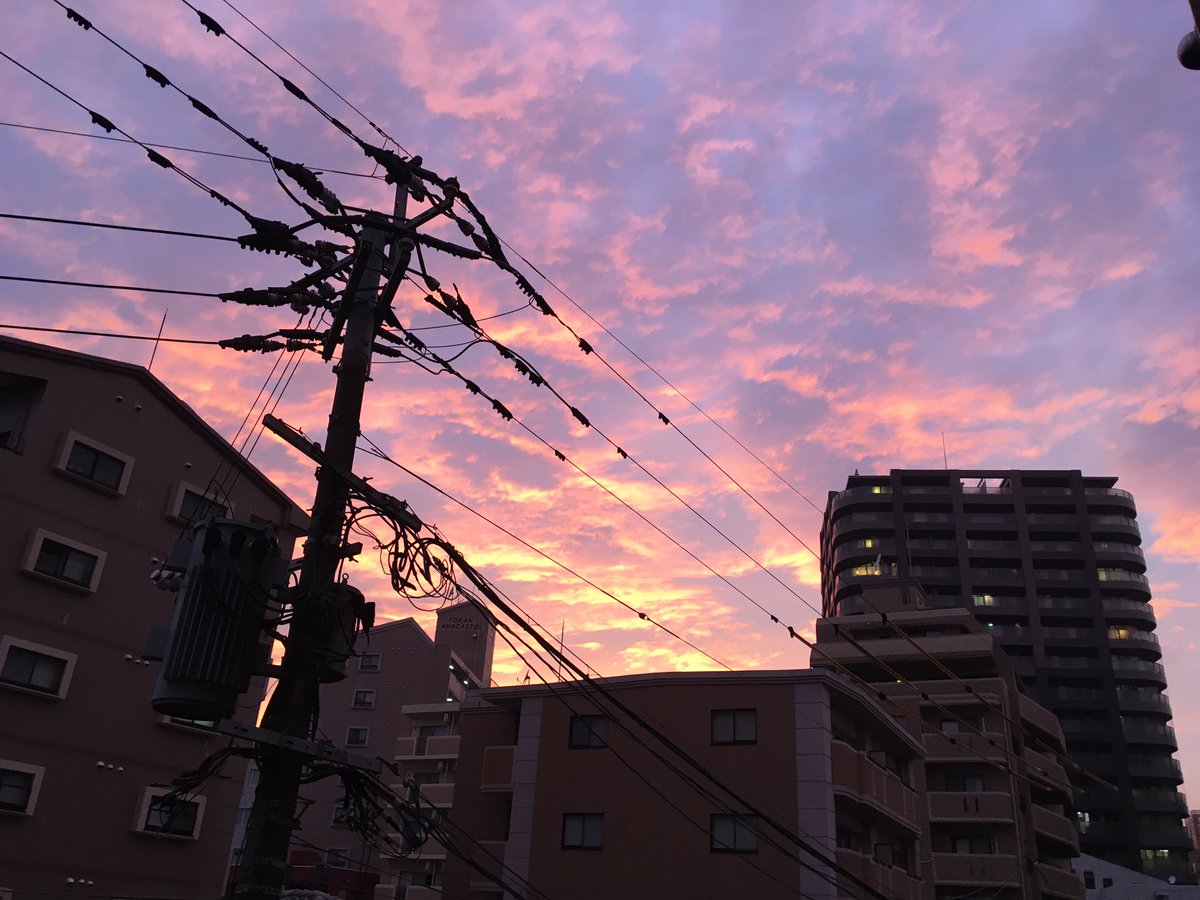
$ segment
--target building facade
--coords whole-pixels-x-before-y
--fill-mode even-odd
[[[12,898],[91,896],[182,898],[219,895],[225,876],[243,766],[231,763],[200,792],[175,804],[162,799],[174,778],[229,742],[197,723],[158,716],[149,706],[157,668],[141,658],[150,627],[169,625],[174,595],[157,590],[149,579],[154,560],[164,559],[187,522],[215,510],[276,527],[285,555],[306,522],[301,510],[144,368],[0,337],[0,593],[0,895],[9,890]],[[246,718],[252,722],[257,700],[247,694]],[[223,472],[224,491],[212,489]]]
[[[652,674],[603,679],[605,691],[699,762],[719,781],[816,852],[803,849],[705,780],[701,790],[663,761],[676,759],[627,716],[580,683],[498,688],[470,694],[448,734],[399,741],[397,759],[406,771],[428,771],[433,760],[453,758],[453,779],[422,790],[438,805],[441,832],[402,862],[408,868],[425,865],[438,876],[434,883],[396,879],[380,884],[376,898],[500,900],[507,886],[524,895],[596,900],[603,898],[735,897],[747,900],[872,896],[852,879],[893,900],[932,900],[931,886],[919,875],[929,848],[923,839],[921,744],[865,691],[829,672],[805,671]]]
[[[1072,770],[1083,852],[1163,879],[1196,880],[1187,858],[1190,845],[1180,821],[1187,813],[1174,734],[1168,722],[1172,719],[1134,500],[1112,477],[1087,477],[1078,471],[894,470],[886,475],[851,475],[844,490],[829,494],[821,536],[823,613],[830,617],[870,612],[863,588],[888,576],[919,581],[930,605],[969,608],[1004,648],[1027,692],[1059,717],[1071,757],[1086,771]]]
[[[1072,789],[1063,766],[1065,744],[1056,717],[1023,693],[1012,666],[987,629],[962,607],[926,609],[919,585],[894,581],[864,588],[863,598],[871,612],[818,620],[812,666],[851,671],[905,710],[902,721],[925,743],[924,776],[930,852],[922,861],[922,876],[935,887],[935,900],[979,896],[995,900],[1080,900],[1084,895],[1082,881],[1071,869],[1071,861],[1079,855],[1078,837],[1071,817]]]

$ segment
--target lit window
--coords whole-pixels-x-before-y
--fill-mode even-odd
[[[75,586],[94,590],[99,576],[104,553],[57,536],[53,537],[40,529],[35,536],[33,551],[27,568],[36,573]]]
[[[713,710],[711,716],[711,744],[753,744],[757,742],[757,709],[728,709],[726,710]]]
[[[69,432],[56,466],[59,470],[113,492],[123,493],[132,470],[133,458],[75,433]]]
[[[355,708],[364,708],[368,709],[374,707],[376,692],[373,690],[356,690],[353,695],[352,706]]]
[[[563,815],[562,845],[563,849],[601,849],[603,842],[604,815],[599,813],[568,813]]]
[[[973,594],[972,599],[975,606],[980,607],[980,606],[989,607],[995,605],[995,596],[985,593],[983,594]]]
[[[365,727],[351,727],[347,729],[346,746],[352,746],[359,747],[367,745],[369,737],[369,728]]]
[[[162,790],[151,788],[145,792],[142,808],[134,830],[147,834],[169,837],[195,839],[199,833],[204,802],[203,797],[181,797]]]
[[[15,638],[5,637],[0,642],[0,685],[22,689],[57,698],[65,697],[76,659],[75,655]]]
[[[573,715],[570,720],[568,748],[600,748],[608,746],[609,724],[608,717],[601,715]]]
[[[758,826],[758,817],[751,814],[712,814],[711,819],[711,848],[712,852],[757,853],[759,833]]]
[[[360,656],[358,668],[359,672],[378,672],[381,668],[381,654],[377,653],[365,653]]]
[[[0,813],[13,813],[21,815],[32,815],[40,787],[43,768],[0,759]]]

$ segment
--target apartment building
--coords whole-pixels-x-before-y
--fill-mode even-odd
[[[1134,499],[1110,477],[1085,476],[1080,471],[958,470],[894,470],[885,475],[851,475],[844,490],[829,494],[821,536],[823,614],[838,617],[872,611],[863,598],[866,586],[892,576],[919,581],[930,606],[967,607],[1006,651],[1029,695],[1059,716],[1070,756],[1117,791],[1072,771],[1082,848],[1085,853],[1159,878],[1194,884],[1196,877],[1187,858],[1191,845],[1179,821],[1187,814],[1170,707]]]
[[[925,743],[924,776],[930,853],[922,862],[922,876],[935,886],[935,900],[985,895],[991,900],[1081,899],[1085,894],[1081,880],[1071,869],[1071,861],[1079,855],[1078,837],[1071,817],[1072,789],[1064,767],[1064,740],[1055,716],[1022,692],[1012,666],[987,629],[962,607],[926,608],[920,587],[909,581],[889,581],[864,588],[861,597],[871,612],[819,619],[812,666],[851,671],[904,710],[902,720]]]
[[[231,763],[199,793],[173,803],[163,799],[173,778],[228,742],[199,723],[160,717],[149,706],[157,668],[140,657],[150,628],[170,624],[174,595],[157,590],[149,579],[154,559],[164,559],[187,522],[215,511],[276,527],[285,555],[306,523],[302,511],[151,374],[141,367],[0,337],[0,584],[0,868],[0,895],[24,898],[87,896],[179,898],[220,895],[243,768]],[[257,701],[248,695],[248,719]]]
[[[716,673],[664,673],[603,679],[603,689],[624,711],[581,682],[472,691],[444,735],[421,730],[399,742],[397,760],[406,772],[444,770],[454,775],[421,789],[436,810],[440,830],[396,866],[397,876],[378,885],[376,898],[500,900],[507,886],[522,894],[590,900],[604,898],[735,897],[746,900],[867,896],[859,882],[894,900],[932,900],[931,886],[919,874],[929,848],[923,837],[923,746],[866,692],[833,673],[813,670]],[[671,749],[654,740],[630,715],[660,732],[750,805],[742,805],[680,762]],[[407,874],[420,867],[430,881]]]

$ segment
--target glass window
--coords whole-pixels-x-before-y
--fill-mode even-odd
[[[381,654],[377,653],[365,653],[360,656],[358,668],[360,672],[376,672],[380,671],[381,665]]]
[[[757,709],[726,709],[724,710],[713,710],[711,716],[711,744],[753,744],[757,742]]]
[[[601,849],[603,842],[604,815],[600,813],[565,813],[563,819],[562,847],[569,849]]]
[[[85,587],[90,588],[98,557],[49,538],[43,538],[33,566],[35,572]]]
[[[365,727],[351,727],[347,729],[346,746],[367,746],[369,735],[369,728]]]
[[[952,852],[956,854],[989,854],[993,853],[991,838],[986,835],[973,835],[971,836],[956,836],[951,839]]]
[[[67,664],[66,659],[36,652],[23,647],[14,645],[9,647],[0,670],[0,681],[10,684],[58,696],[62,684]]]
[[[750,814],[712,814],[711,819],[711,850],[715,852],[754,853],[758,852],[758,816]]]
[[[607,716],[599,715],[575,715],[570,718],[569,735],[569,748],[599,748],[608,746],[609,726],[610,721]]]
[[[65,465],[66,471],[80,476],[97,484],[115,491],[120,489],[126,465],[124,461],[76,439],[72,444]]]
[[[227,513],[227,506],[218,500],[208,497],[189,489],[185,489],[181,498],[178,516],[189,523],[199,522],[211,515],[223,518]]]
[[[355,708],[373,708],[375,704],[375,698],[376,692],[373,690],[356,690],[353,695],[352,706]]]
[[[26,812],[30,805],[35,777],[33,773],[0,768],[0,810],[22,813]]]
[[[147,832],[188,837],[194,837],[197,829],[199,812],[199,806],[197,802],[167,795],[150,798],[143,830]]]
[[[326,865],[331,868],[345,868],[349,865],[350,850],[345,848],[333,848],[326,851]]]

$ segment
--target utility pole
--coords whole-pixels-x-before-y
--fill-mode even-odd
[[[284,886],[292,834],[299,824],[296,814],[302,775],[312,756],[294,747],[311,739],[316,722],[322,670],[334,661],[330,640],[343,629],[343,602],[335,588],[336,571],[343,557],[342,538],[348,498],[347,482],[337,473],[350,473],[353,467],[365,386],[370,377],[373,342],[386,309],[381,307],[380,285],[386,275],[390,295],[407,269],[415,243],[412,234],[399,234],[395,226],[417,226],[405,219],[409,184],[398,182],[392,228],[380,217],[368,216],[358,236],[357,257],[325,348],[327,360],[336,344],[339,322],[346,324],[341,357],[334,369],[337,379],[324,450],[326,462],[317,472],[318,481],[286,646],[276,689],[264,715],[263,729],[284,736],[277,745],[260,744],[260,778],[247,827],[247,835],[235,895],[240,900],[277,900]],[[430,212],[417,217],[424,222]]]

